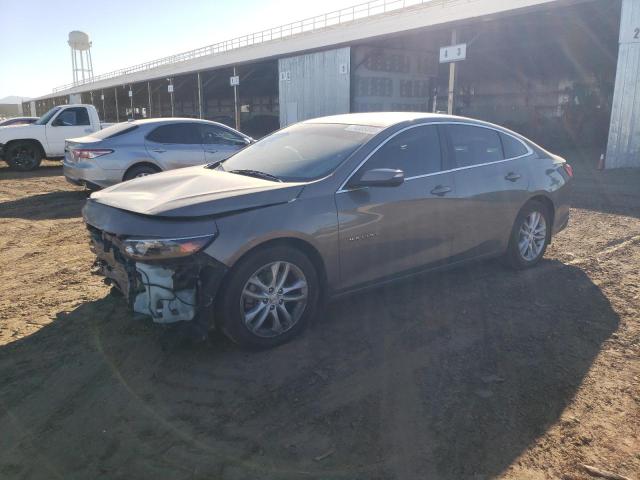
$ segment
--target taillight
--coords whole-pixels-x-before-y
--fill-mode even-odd
[[[93,159],[105,155],[109,154],[113,152],[113,150],[107,149],[73,149],[72,154],[75,160],[86,159]]]
[[[564,162],[563,167],[569,178],[573,178],[574,174],[573,168],[569,163],[565,163]]]

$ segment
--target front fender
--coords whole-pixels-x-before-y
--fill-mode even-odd
[[[338,230],[336,208],[331,195],[327,195],[306,199],[300,198],[286,203],[244,211],[216,218],[219,232],[218,236],[204,252],[231,269],[244,255],[266,243],[277,240],[298,240],[313,248],[320,255],[326,270],[327,280],[331,283],[339,279]]]

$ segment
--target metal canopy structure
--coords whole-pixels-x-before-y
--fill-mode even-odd
[[[210,119],[234,126],[257,138],[287,124],[317,115],[364,111],[447,111],[503,124],[553,149],[579,145],[608,152],[607,168],[640,165],[640,133],[637,73],[639,39],[635,39],[640,11],[637,0],[374,0],[347,8],[96,76],[73,85],[64,85],[22,107],[32,114],[41,114],[53,106],[73,102],[93,103],[107,121],[164,116],[184,116]]]
[[[58,96],[149,80],[276,57],[286,56],[306,51],[329,48],[351,42],[452,22],[493,15],[551,3],[576,3],[581,0],[374,0],[358,5],[217,43],[197,49],[166,57],[93,77],[92,81],[78,86],[72,84],[56,87],[52,93],[35,99],[41,100]]]

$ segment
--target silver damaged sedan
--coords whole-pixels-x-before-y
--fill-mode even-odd
[[[83,211],[97,258],[95,266],[109,284],[121,291],[132,310],[150,317],[157,323],[179,325],[200,339],[213,326],[243,346],[263,348],[276,346],[299,334],[312,319],[323,299],[426,271],[456,266],[475,259],[501,256],[516,269],[532,267],[540,261],[552,237],[566,226],[569,218],[568,187],[574,174],[569,164],[518,134],[492,124],[458,117],[417,113],[368,113],[327,117],[302,122],[277,132],[240,151],[227,160],[136,179],[92,194]]]

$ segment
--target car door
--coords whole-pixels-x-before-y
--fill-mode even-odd
[[[450,196],[454,193],[452,173],[443,172],[443,159],[439,129],[436,125],[421,125],[408,128],[391,137],[376,150],[351,178],[356,179],[366,171],[377,168],[402,169],[406,177],[404,183],[394,187],[380,187],[350,188],[349,182],[335,194],[338,215],[340,256],[342,288],[346,288],[447,261],[450,252],[451,230],[449,222]]]
[[[157,127],[146,136],[145,143],[146,150],[151,158],[164,170],[168,170],[204,164],[205,163],[205,156],[197,123],[193,122],[177,122],[175,123],[163,124]]]
[[[92,132],[89,114],[85,107],[70,107],[62,110],[52,119],[45,129],[48,146],[48,155],[53,157],[64,155],[65,140],[84,136]]]
[[[205,154],[206,163],[212,163],[224,160],[246,146],[248,142],[245,138],[221,126],[205,124],[200,124],[199,127],[202,138],[202,144]]]
[[[492,128],[468,124],[448,124],[443,127],[446,133],[454,170],[455,197],[456,205],[454,220],[459,227],[454,237],[452,245],[452,256],[457,260],[497,253],[505,249],[513,223],[519,209],[524,203],[527,197],[529,175],[525,155],[517,158],[505,158],[505,150],[500,132]],[[517,141],[525,154],[529,151],[522,142]]]

